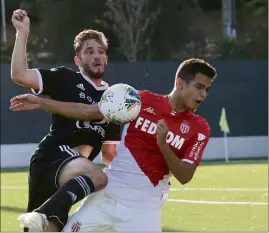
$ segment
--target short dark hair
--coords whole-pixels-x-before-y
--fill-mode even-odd
[[[105,37],[104,33],[96,30],[92,30],[90,29],[88,30],[84,30],[82,31],[75,37],[73,46],[76,54],[77,55],[79,54],[85,41],[89,39],[94,39],[99,43],[100,43],[102,47],[106,50],[108,49],[108,39]]]
[[[176,78],[181,78],[187,82],[187,83],[191,81],[195,78],[196,74],[200,73],[209,77],[213,82],[217,74],[215,68],[207,62],[201,59],[196,58],[192,58],[187,60],[186,60],[180,64],[180,65],[176,73]]]

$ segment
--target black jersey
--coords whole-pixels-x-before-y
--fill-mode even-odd
[[[79,145],[89,145],[95,148],[94,149],[89,158],[93,159],[100,151],[102,143],[120,142],[120,126],[112,124],[105,123],[100,120],[96,121],[82,121],[70,119],[56,114],[52,114],[52,122],[49,134],[45,136],[38,146],[38,150],[49,150],[55,146],[64,145],[69,145],[71,148]],[[56,67],[58,68],[46,69],[35,69],[38,75],[39,81],[39,90],[31,90],[36,94],[40,94],[48,96],[55,100],[67,102],[72,102],[88,104],[95,104],[99,102],[104,91],[108,88],[108,84],[102,81],[102,86],[96,86],[94,82],[82,74],[65,67]]]

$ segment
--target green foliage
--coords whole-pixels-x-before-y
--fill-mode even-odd
[[[38,16],[37,4],[38,0],[5,0],[5,7],[7,20],[9,20],[14,10],[19,9],[19,8],[22,9],[26,10],[28,14],[31,18],[37,18]]]
[[[75,36],[82,30],[92,28],[97,29],[101,28],[94,23],[95,19],[101,15],[103,8],[102,0],[90,0],[92,1],[85,0],[47,0],[45,1],[39,0],[38,3],[40,11],[40,18],[42,23],[42,27],[43,35],[45,35],[49,42],[50,48],[54,53],[58,60],[64,61],[67,60],[72,60],[74,55],[73,48],[73,41]]]
[[[108,0],[5,0],[7,20],[9,20],[14,9],[21,8],[26,9],[33,23],[37,18],[41,24],[42,34],[34,41],[29,41],[28,52],[30,52],[32,59],[37,59],[34,53],[42,51],[52,53],[55,60],[64,61],[72,61],[74,56],[73,47],[73,41],[75,36],[83,29],[90,28],[102,30],[109,39],[109,47],[108,54],[111,60],[127,60],[120,51],[123,45],[123,41],[113,29],[115,26],[115,18],[108,21],[106,27],[98,22],[105,20],[106,4]],[[167,1],[159,0],[150,0],[145,9],[150,15],[160,8],[160,11],[154,23],[145,34],[145,38],[141,40],[144,45],[137,55],[137,60],[166,60],[171,59],[171,55],[175,52],[181,56],[197,53],[197,55],[203,54],[202,49],[206,47],[203,43],[205,36],[199,28],[193,26],[194,22],[200,14],[201,10],[197,0],[171,0]],[[224,39],[217,43],[217,52],[221,58],[252,58],[250,57],[264,58],[268,58],[268,24],[267,20],[268,14],[268,0],[240,0],[242,8],[237,13],[237,22],[238,36],[237,40],[231,41]],[[11,53],[11,48],[2,46],[1,51],[4,51],[4,58],[8,60]]]
[[[241,33],[240,37],[235,40],[230,41],[225,39],[218,43],[218,52],[221,58],[235,58],[239,59],[252,58],[259,59],[268,58],[268,24],[267,20],[268,14],[267,10],[268,6],[268,0],[251,0],[242,2],[242,11],[238,18],[238,27],[240,31],[245,33]]]
[[[149,7],[150,0],[116,0],[112,1],[106,1],[106,10],[104,13],[104,20],[99,20],[101,25],[108,29],[112,30],[117,39],[119,43],[119,50],[129,62],[136,62],[138,57],[139,52],[149,44],[149,40],[155,28],[155,21],[158,17],[160,12],[160,7],[150,8]]]
[[[217,53],[218,53],[220,58],[243,58],[247,56],[247,52],[245,48],[244,50],[244,45],[242,42],[241,45],[238,41],[234,40],[224,39],[220,41],[219,41],[217,45]]]
[[[244,10],[251,14],[252,15],[258,17],[268,16],[268,0],[252,0],[245,2],[245,4],[243,6]]]
[[[38,0],[23,0],[22,2],[21,0],[20,8],[21,8],[27,11],[28,15],[32,18],[30,19],[37,18],[39,17],[38,4]]]
[[[257,59],[261,59],[268,58],[268,30],[264,30],[259,33],[260,34],[252,35],[249,37],[242,40],[231,40],[225,39],[219,42],[217,46],[217,54],[218,52],[220,58],[244,59],[250,58]]]
[[[161,11],[157,19],[152,36],[150,42],[150,51],[152,59],[170,59],[172,51],[178,51],[181,44],[187,41],[191,38],[195,40],[200,36],[200,32],[195,31],[194,33],[191,29],[191,26],[197,16],[200,12],[199,6],[196,0],[180,0],[182,1],[174,0],[165,1],[161,0],[155,0],[150,2],[155,9],[157,4],[161,6]]]
[[[18,8],[19,8],[21,0],[7,0],[6,2],[5,0],[6,15],[7,17],[11,15],[13,11],[17,9]]]
[[[111,22],[111,27],[102,28],[102,26],[96,22],[104,19],[105,7],[106,0],[78,0],[74,2],[73,0],[37,0],[43,34],[49,40],[50,51],[53,51],[58,60],[71,60],[74,55],[72,46],[74,37],[82,30],[86,28],[91,28],[103,30],[108,37],[111,38],[109,53],[112,59],[122,59],[120,55],[119,50],[121,43],[116,40],[114,33],[112,29],[113,22]],[[198,35],[197,31],[193,33],[189,28],[195,18],[200,11],[196,0],[181,0],[183,1],[171,0],[165,2],[161,0],[151,0],[147,10],[150,12],[156,11],[156,7],[160,5],[161,11],[152,29],[152,33],[146,46],[138,55],[138,59],[150,59],[154,60],[161,59],[170,59],[172,52],[180,48],[180,45],[191,37],[195,39]]]

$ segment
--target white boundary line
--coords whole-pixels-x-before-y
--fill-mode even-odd
[[[268,191],[268,188],[170,188],[170,191],[248,191],[246,192],[255,191]],[[20,190],[27,189],[27,186],[0,186],[2,190]]]
[[[171,188],[170,191],[268,191],[268,188]]]
[[[175,199],[168,199],[168,202],[172,202],[185,203],[198,204],[202,204],[225,205],[268,205],[268,202],[241,202],[223,201],[207,201],[193,200]]]
[[[227,205],[268,205],[268,202],[247,202],[237,201],[239,202],[231,201],[214,201],[194,200],[174,199],[169,199],[166,201],[170,202],[185,203],[196,204],[200,204]],[[265,191],[269,189],[263,188],[252,189],[250,188],[174,188],[172,189],[171,187],[171,191],[186,190],[196,191],[199,190],[206,190],[213,191],[211,190],[218,191]],[[1,186],[1,190],[26,190],[27,188],[27,186]]]
[[[27,186],[1,186],[1,190],[26,190],[27,188]]]

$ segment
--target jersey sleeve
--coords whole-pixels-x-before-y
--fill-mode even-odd
[[[105,137],[104,144],[119,144],[121,139],[121,126],[116,124],[112,124],[110,123],[107,127],[106,135]]]
[[[60,91],[58,90],[62,87],[63,83],[63,79],[65,75],[66,72],[65,71],[66,68],[62,67],[56,67],[58,68],[46,69],[39,68],[37,69],[33,69],[37,74],[39,82],[39,90],[31,89],[32,91],[35,95],[40,95],[38,94],[53,96],[54,94],[55,93]]]
[[[150,94],[150,91],[146,90],[137,90],[137,92],[141,98],[141,99]]]
[[[209,125],[206,123],[201,125],[198,129],[196,134],[192,137],[188,143],[186,148],[185,148],[183,156],[182,161],[193,164],[194,163],[198,165],[199,165],[202,158],[203,153],[208,143],[211,132]]]

